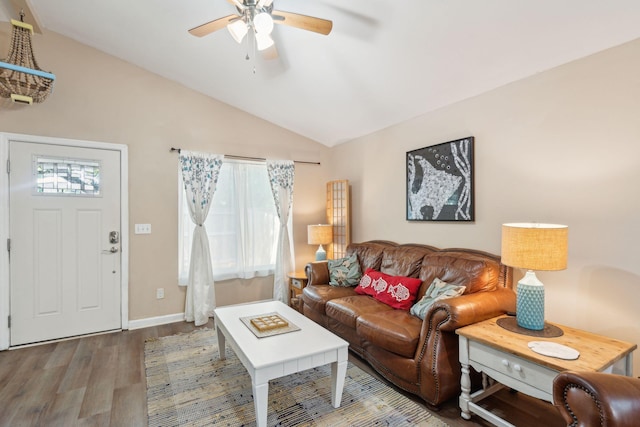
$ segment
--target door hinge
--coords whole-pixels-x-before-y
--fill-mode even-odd
[[[10,161],[11,160],[7,159],[6,170],[7,170],[7,174],[10,174]]]
[[[11,328],[11,315],[9,315],[8,318],[8,328]]]
[[[7,251],[10,252],[11,250],[11,240],[9,237],[7,240]]]

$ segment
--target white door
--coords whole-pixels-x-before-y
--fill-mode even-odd
[[[11,141],[9,145],[10,171],[10,303],[11,319],[10,334],[11,346],[121,328],[120,183],[120,151]]]

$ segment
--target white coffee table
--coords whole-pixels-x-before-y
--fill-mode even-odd
[[[257,427],[267,426],[268,388],[268,381],[277,378],[326,364],[331,364],[332,382],[332,404],[335,409],[340,406],[346,373],[348,356],[348,342],[335,335],[281,302],[277,301],[262,302],[221,307],[214,309],[220,357],[225,360],[225,341],[232,348],[251,376]],[[276,312],[300,328],[300,330],[267,337],[259,338],[239,319],[243,317],[265,314]]]

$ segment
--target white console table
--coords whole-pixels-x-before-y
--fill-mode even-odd
[[[565,370],[610,372],[625,375],[632,376],[632,353],[638,345],[605,337],[565,326],[557,325],[563,332],[562,336],[551,338],[529,336],[506,330],[497,324],[498,317],[458,329],[460,352],[459,358],[462,370],[461,385],[462,392],[459,401],[463,419],[470,419],[472,412],[497,426],[510,427],[514,426],[476,403],[506,386],[530,396],[552,402],[552,392],[553,380],[558,373]],[[565,345],[579,351],[581,356],[574,360],[567,360],[541,355],[528,348],[529,341],[549,341]],[[470,367],[483,374],[483,388],[471,395]]]

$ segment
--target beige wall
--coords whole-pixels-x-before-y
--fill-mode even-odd
[[[177,154],[168,152],[171,146],[216,153],[322,162],[322,166],[297,164],[294,194],[294,237],[298,269],[314,257],[315,248],[306,243],[306,225],[324,220],[325,184],[328,176],[326,162],[328,149],[324,146],[204,96],[130,64],[49,31],[44,37],[36,35],[34,41],[37,60],[41,68],[54,72],[57,78],[54,93],[42,104],[30,106],[14,105],[5,100],[0,101],[0,132],[7,132],[127,144],[129,151],[129,185],[130,255],[129,311],[131,320],[177,313],[184,311],[184,288],[177,286]],[[258,279],[254,281],[231,281],[219,283],[216,288],[219,305],[272,297],[272,280]],[[0,26],[0,52],[8,52],[10,25],[3,22]],[[133,228],[134,223],[151,223],[152,235],[134,235]],[[155,298],[156,288],[165,288],[165,298],[159,301]]]
[[[640,178],[640,39],[630,43],[531,77],[340,146],[332,150],[333,177],[350,179],[352,185],[354,241],[381,239],[432,244],[441,247],[471,247],[499,253],[501,223],[534,221],[568,224],[570,232],[568,269],[560,272],[544,272],[537,274],[546,285],[546,319],[636,343],[640,342],[640,220],[640,196],[637,188]],[[405,153],[411,150],[471,135],[475,136],[475,194],[476,220],[472,223],[405,222]],[[635,371],[640,373],[640,358],[636,357]]]

